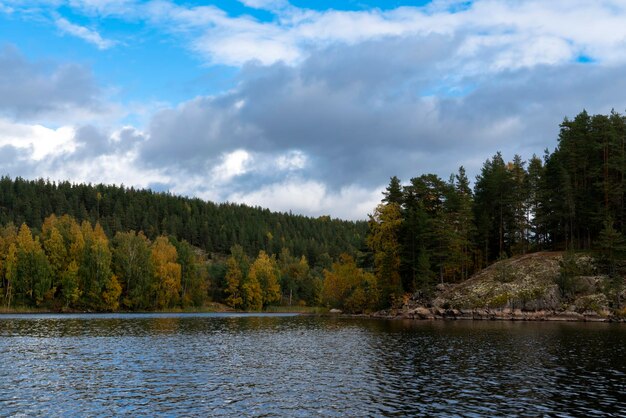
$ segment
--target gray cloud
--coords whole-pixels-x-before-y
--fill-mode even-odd
[[[57,65],[49,62],[32,62],[27,60],[12,46],[0,47],[0,114],[23,119],[31,119],[53,115],[63,115],[67,117],[78,110],[85,111],[101,111],[102,105],[98,97],[100,92],[91,72],[83,66],[72,64]]]
[[[295,67],[278,64],[267,67],[248,66],[242,70],[240,85],[236,90],[217,97],[198,99],[155,115],[149,130],[150,137],[141,151],[143,162],[149,166],[164,165],[181,172],[205,169],[216,164],[220,155],[238,149],[269,154],[295,149],[303,151],[311,163],[300,172],[304,178],[320,181],[335,190],[351,185],[370,188],[382,185],[394,174],[406,179],[427,172],[434,172],[445,178],[463,164],[473,176],[484,160],[500,149],[508,159],[518,152],[526,158],[556,144],[558,125],[566,115],[573,116],[583,109],[604,114],[614,107],[618,110],[626,109],[624,67],[574,63],[520,69],[485,75],[464,76],[443,72],[445,57],[453,53],[458,43],[454,37],[431,36],[423,39],[391,38],[349,46],[336,46],[313,53],[309,59]],[[235,181],[232,187],[243,192],[257,190],[265,179],[254,173],[249,173]],[[267,181],[277,179],[267,174]]]
[[[377,188],[395,174],[404,180],[431,171],[445,178],[463,164],[471,177],[478,173],[484,160],[500,149],[509,160],[517,152],[526,158],[556,144],[559,121],[586,108],[590,113],[607,113],[613,108],[623,112],[626,108],[625,64],[561,62],[557,64],[516,66],[483,73],[468,69],[458,54],[468,35],[457,31],[453,35],[401,36],[370,40],[353,45],[337,44],[308,50],[307,59],[297,65],[275,64],[271,65],[247,64],[241,70],[236,89],[211,97],[200,97],[154,114],[144,133],[132,128],[110,129],[88,125],[76,128],[73,140],[77,150],[56,155],[44,162],[30,161],[27,148],[0,148],[0,160],[14,174],[50,172],[90,180],[108,174],[107,180],[152,186],[165,190],[219,200],[233,199],[285,210],[296,208],[300,212],[315,215],[337,209],[333,216],[364,217]],[[77,108],[97,109],[99,92],[88,70],[75,66],[57,66],[49,70],[42,64],[28,62],[11,48],[0,51],[0,113],[26,119]],[[483,62],[485,68],[507,51],[499,46],[474,53],[471,63]],[[295,151],[302,152],[302,162],[279,165],[280,159]]]
[[[34,173],[32,171],[34,167],[29,158],[30,154],[29,150],[22,149],[11,145],[0,146],[0,165],[3,171],[2,175],[9,174],[13,176],[30,176]]]

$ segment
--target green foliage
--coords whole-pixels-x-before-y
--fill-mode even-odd
[[[610,218],[605,219],[603,228],[600,232],[597,241],[598,260],[605,273],[611,277],[615,277],[618,276],[618,263],[625,258],[626,252],[626,241],[622,233],[618,232],[613,225],[613,220]]]
[[[497,279],[500,283],[506,283],[511,282],[514,278],[511,273],[509,264],[506,260],[509,258],[505,254],[501,254],[498,260],[500,262],[495,266],[498,270]]]
[[[123,288],[122,299],[123,306],[129,309],[147,309],[152,305],[153,301],[150,297],[152,283],[153,271],[152,254],[149,241],[142,232],[136,233],[133,230],[128,232],[118,232],[113,239],[113,270]]]
[[[260,282],[254,277],[247,276],[244,280],[241,286],[241,290],[243,303],[242,305],[245,310],[252,311],[258,311],[262,309],[263,305],[263,293]]]
[[[304,255],[314,266],[322,254],[329,254],[334,260],[340,253],[347,252],[354,255],[363,245],[367,229],[367,222],[350,222],[327,217],[313,218],[285,213],[277,213],[261,208],[229,203],[217,204],[199,199],[178,197],[169,194],[108,185],[73,184],[69,182],[54,183],[44,180],[29,181],[20,178],[12,179],[6,176],[0,178],[0,225],[25,223],[38,230],[44,230],[44,218],[52,213],[69,215],[79,223],[87,221],[92,225],[99,221],[108,237],[114,237],[117,232],[142,231],[151,241],[162,235],[172,236],[202,250],[207,254],[227,254],[231,246],[240,245],[248,256],[256,256],[261,249],[270,254],[277,254],[281,248],[287,248],[296,256]],[[60,231],[64,238],[69,231]],[[64,224],[60,217],[56,222]]]
[[[571,300],[581,289],[582,284],[580,278],[581,270],[578,263],[576,254],[572,251],[567,251],[560,262],[559,261],[560,269],[559,274],[556,279],[556,283],[561,297],[566,300]]]
[[[371,220],[368,240],[384,300],[388,303],[386,286],[395,282],[397,263],[402,292],[414,292],[423,297],[432,297],[435,282],[454,282],[468,278],[471,273],[501,259],[538,250],[595,250],[601,272],[610,276],[604,287],[612,305],[620,306],[626,270],[626,118],[615,112],[605,115],[590,115],[583,111],[572,120],[566,118],[560,126],[557,148],[552,153],[546,150],[543,160],[534,155],[526,162],[518,154],[508,163],[500,152],[485,161],[471,191],[463,166],[447,183],[434,174],[421,174],[402,187],[397,177],[393,177],[383,194],[382,205],[376,208]],[[559,277],[555,280],[562,298],[569,300],[581,292],[588,281],[582,280],[572,257],[566,254]],[[506,283],[515,279],[508,272],[507,263],[499,263],[497,281]],[[398,207],[392,222],[383,220],[384,209]]]

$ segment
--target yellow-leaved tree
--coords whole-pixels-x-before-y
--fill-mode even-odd
[[[153,243],[151,248],[152,254],[152,261],[154,272],[154,282],[153,286],[155,295],[156,307],[160,309],[172,307],[178,303],[181,286],[181,266],[177,262],[177,253],[176,249],[165,236],[159,236]]]
[[[392,304],[402,296],[403,292],[401,279],[399,271],[401,262],[400,257],[400,245],[398,241],[399,234],[402,223],[402,217],[400,206],[396,203],[380,204],[375,210],[369,221],[370,233],[367,239],[367,243],[374,253],[374,261],[376,274],[381,292],[382,303],[387,306]]]
[[[261,287],[259,282],[256,278],[248,276],[246,277],[241,286],[241,290],[243,303],[243,307],[245,310],[256,311],[260,310],[263,306],[263,296]]]
[[[20,228],[17,237],[17,273],[15,283],[15,288],[16,292],[26,296],[27,301],[38,305],[46,298],[51,298],[51,277],[49,264],[38,238],[33,239],[32,233],[29,227],[24,223]]]
[[[57,228],[53,226],[50,228],[50,232],[48,236],[44,236],[43,244],[50,266],[52,274],[54,287],[58,287],[60,284],[58,280],[67,267],[68,260],[67,251],[63,237]]]
[[[324,270],[324,280],[322,290],[322,300],[328,307],[342,309],[349,312],[355,313],[359,313],[373,310],[377,308],[379,303],[379,291],[376,277],[372,274],[364,271],[357,266],[353,258],[346,254],[342,254],[338,262],[332,264],[331,270]]]
[[[278,281],[279,271],[275,258],[267,255],[262,249],[258,256],[251,266],[248,275],[249,280],[257,280],[261,288],[262,296],[262,304],[266,306],[280,301],[281,297],[281,289]]]
[[[226,276],[225,274],[226,285],[225,292],[226,296],[225,303],[232,308],[238,309],[242,307],[243,301],[241,291],[241,286],[243,279],[243,274],[236,259],[232,256],[227,259],[226,268]]]

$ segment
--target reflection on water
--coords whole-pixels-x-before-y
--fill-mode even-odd
[[[571,416],[620,416],[626,408],[626,326],[608,324],[435,321],[429,322],[362,320],[279,315],[167,314],[131,315],[22,315],[0,316],[0,416],[25,415],[29,416],[120,415],[145,416],[237,416],[242,415],[321,416],[441,416],[548,415]]]

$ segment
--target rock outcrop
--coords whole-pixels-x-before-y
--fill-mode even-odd
[[[411,319],[454,319],[538,321],[623,321],[623,312],[616,312],[610,309],[610,305],[606,290],[607,278],[596,273],[592,257],[585,255],[576,255],[576,261],[580,275],[573,277],[571,290],[564,294],[563,283],[559,284],[563,252],[540,252],[516,257],[495,263],[463,282],[453,285],[439,285],[434,298],[426,300],[417,296],[406,301],[402,307],[378,312],[372,315],[376,317]]]

